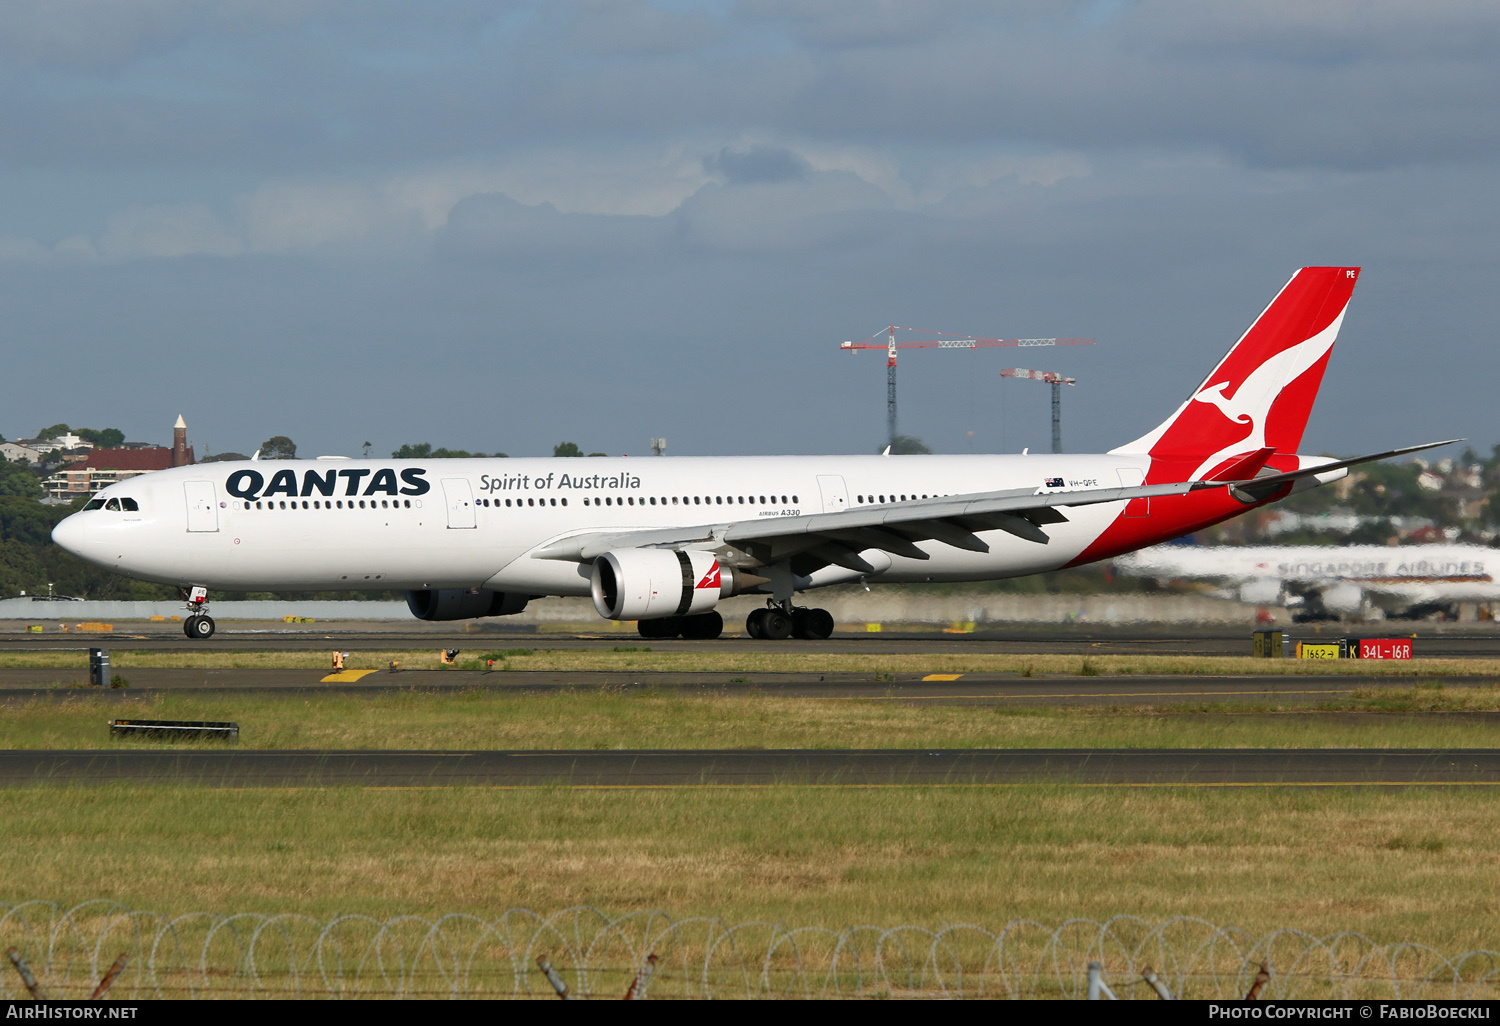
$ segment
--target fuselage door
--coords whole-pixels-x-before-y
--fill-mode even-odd
[[[210,481],[186,481],[184,485],[187,508],[187,532],[215,532],[219,529],[215,485]]]
[[[450,529],[476,529],[475,505],[470,482],[464,478],[443,478],[441,481],[447,506],[447,524]]]
[[[818,475],[817,482],[820,490],[824,513],[845,511],[848,506],[847,489],[844,478],[836,475]]]
[[[1139,487],[1144,484],[1145,472],[1138,468],[1120,468],[1117,472],[1121,486],[1126,488]],[[1150,515],[1150,498],[1138,498],[1127,501],[1123,515],[1130,518],[1145,517]]]

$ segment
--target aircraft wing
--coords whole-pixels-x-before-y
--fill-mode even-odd
[[[835,564],[863,574],[876,569],[858,554],[868,548],[921,560],[931,558],[914,543],[934,539],[969,551],[988,552],[990,547],[975,532],[998,529],[1040,545],[1049,543],[1044,525],[1068,522],[1062,508],[1182,494],[1205,489],[1228,487],[1246,501],[1258,502],[1292,481],[1363,463],[1447,444],[1439,441],[1247,480],[1191,481],[1124,487],[1071,490],[1015,489],[941,497],[797,516],[724,521],[680,528],[583,532],[556,539],[529,553],[531,557],[584,563],[617,548],[741,549],[765,565],[805,554],[814,565]]]
[[[796,516],[729,521],[690,527],[635,531],[591,532],[560,538],[532,552],[532,557],[587,562],[612,549],[646,547],[675,549],[732,547],[750,551],[766,563],[803,553],[862,573],[876,569],[857,555],[862,550],[875,549],[922,560],[930,557],[913,543],[933,539],[971,551],[988,552],[989,546],[974,532],[999,529],[1041,545],[1050,541],[1042,525],[1068,522],[1061,508],[1151,497],[1178,495],[1205,488],[1226,487],[1226,482],[1189,482],[1082,490],[1015,489],[941,497]]]

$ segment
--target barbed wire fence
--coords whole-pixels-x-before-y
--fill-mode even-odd
[[[1420,943],[1380,944],[1354,931],[1321,936],[1290,928],[1259,935],[1185,916],[1153,924],[1134,917],[1070,920],[1056,927],[1015,919],[996,931],[975,925],[821,928],[762,922],[726,923],[711,917],[674,919],[657,910],[614,916],[582,906],[547,915],[518,907],[492,920],[464,914],[385,919],[349,914],[325,921],[297,914],[164,915],[98,900],[70,908],[35,901],[0,905],[0,941],[12,965],[0,964],[0,999],[107,997],[119,1000],[162,998],[595,998],[757,999],[780,998],[1080,998],[1098,987],[1122,999],[1159,998],[1151,975],[1176,998],[1243,998],[1258,983],[1262,999],[1458,999],[1500,997],[1500,951],[1474,950],[1450,958]]]

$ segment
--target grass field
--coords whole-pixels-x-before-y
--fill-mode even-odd
[[[1056,925],[1071,917],[1191,915],[1261,933],[1288,925],[1319,934],[1356,929],[1382,942],[1413,940],[1449,953],[1498,946],[1500,788],[1128,788],[1053,786],[829,788],[814,786],[658,789],[322,788],[222,790],[172,786],[43,786],[0,790],[7,873],[0,899],[75,902],[102,897],[167,913],[257,911],[388,916],[460,911],[491,918],[516,905],[549,912],[584,903],[617,914],[641,909],[805,925],[982,923],[993,927],[1018,917]],[[1351,664],[1214,658],[784,654],[650,650],[623,644],[620,651],[507,650],[497,664],[511,669],[918,673],[987,670],[1030,674],[1205,673],[1389,673],[1413,679],[1313,709],[1264,703],[1147,709],[920,706],[878,699],[788,699],[765,693],[697,694],[581,688],[566,692],[420,691],[303,697],[175,691],[123,701],[84,692],[0,705],[0,748],[107,748],[110,717],[238,720],[244,748],[440,748],[1495,747],[1494,726],[1465,712],[1500,710],[1500,687],[1443,687],[1446,674],[1500,674],[1500,661],[1452,660]],[[114,667],[161,666],[324,668],[323,652],[132,652],[115,649]],[[350,666],[432,665],[432,651],[354,653]],[[84,669],[81,653],[0,655],[0,665]]]
[[[367,696],[328,695],[309,698],[176,691],[124,703],[91,694],[7,703],[0,718],[0,749],[162,747],[169,742],[110,742],[106,723],[111,718],[151,717],[240,722],[242,747],[393,749],[689,748],[1246,747],[1489,747],[1496,744],[1496,726],[1482,718],[1446,715],[1463,710],[1500,709],[1500,688],[1446,688],[1432,681],[1416,688],[1376,691],[1317,711],[1301,707],[1212,705],[1199,710],[998,707],[917,705],[872,699],[787,698],[763,694],[686,695],[652,691],[612,692],[598,689],[528,694],[487,691],[373,693]]]
[[[103,897],[162,912],[300,912],[320,917],[350,910],[377,917],[461,911],[492,917],[515,905],[550,911],[587,903],[614,913],[659,907],[678,917],[699,914],[821,925],[974,922],[995,926],[1020,916],[1055,925],[1068,917],[1130,913],[1154,920],[1185,913],[1260,933],[1290,925],[1321,934],[1351,928],[1385,942],[1413,939],[1452,953],[1496,943],[1500,856],[1493,842],[1500,792],[1491,788],[1400,790],[1307,788],[1130,790],[1050,787],[680,789],[676,790],[500,789],[235,791],[114,786],[102,788],[31,788],[0,791],[6,838],[6,900],[41,897],[67,904]]]
[[[654,652],[649,646],[623,645],[608,649],[512,649],[464,652],[456,669],[480,670],[487,659],[495,659],[495,670],[570,671],[754,672],[948,673],[983,672],[1082,675],[1177,674],[1240,675],[1244,674],[1443,676],[1500,676],[1500,659],[1329,660],[1293,660],[1200,656],[1103,656],[995,654],[984,653],[860,654],[810,651],[767,653],[739,650],[690,649]],[[328,669],[330,652],[209,649],[191,652],[111,649],[111,663],[118,670],[134,667],[225,669]],[[85,673],[88,659],[85,650],[0,652],[0,668],[54,668]],[[406,668],[440,669],[436,650],[350,651],[348,669],[384,669],[393,661]]]

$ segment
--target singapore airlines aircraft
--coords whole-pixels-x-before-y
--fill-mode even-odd
[[[745,624],[752,638],[826,638],[835,626],[827,611],[796,605],[797,593],[849,581],[968,581],[1027,575],[1096,561],[1198,530],[1297,491],[1337,480],[1353,465],[1448,443],[1436,443],[1338,461],[1296,453],[1359,270],[1348,266],[1302,268],[1187,400],[1157,428],[1134,441],[1100,455],[872,456],[706,458],[251,461],[180,467],[107,486],[52,533],[57,544],[88,562],[135,578],[182,587],[192,614],[184,623],[189,637],[212,637],[206,590],[402,589],[415,616],[431,621],[515,614],[534,596],[590,595],[601,617],[637,621],[643,637],[714,638],[722,632],[719,599],[746,592],[768,596]]]
[[[1170,580],[1203,580],[1219,583],[1226,596],[1254,605],[1279,605],[1294,609],[1299,619],[1324,619],[1339,615],[1352,617],[1417,616],[1432,612],[1453,612],[1458,602],[1500,603],[1500,583],[1495,580],[1497,550],[1476,545],[1344,546],[1216,546],[1160,545],[1125,555],[1113,561],[1116,569],[1125,575]]]

